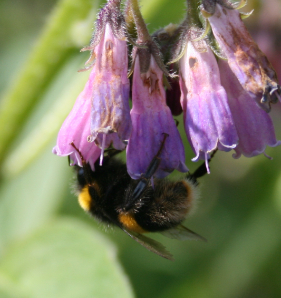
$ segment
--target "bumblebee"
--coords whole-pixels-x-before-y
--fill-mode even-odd
[[[205,239],[181,224],[193,208],[196,201],[196,193],[197,179],[206,173],[206,168],[204,163],[192,174],[189,174],[181,180],[173,182],[167,179],[152,179],[161,161],[161,155],[167,135],[166,134],[158,152],[151,162],[146,172],[137,180],[132,180],[127,171],[126,164],[114,158],[119,151],[115,150],[107,151],[108,155],[104,157],[102,167],[97,161],[95,164],[95,171],[92,171],[90,166],[86,162],[74,143],[71,144],[79,154],[82,161],[82,167],[76,166],[77,177],[78,199],[80,206],[99,221],[111,225],[117,226],[132,238],[146,248],[164,258],[172,260],[172,256],[165,248],[162,244],[144,235],[149,232],[159,232],[170,238],[182,240],[191,239]]]

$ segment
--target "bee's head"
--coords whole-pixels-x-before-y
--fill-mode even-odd
[[[87,184],[85,177],[84,170],[84,168],[79,166],[75,166],[75,171],[77,175],[77,179],[79,188],[83,189],[82,188]]]

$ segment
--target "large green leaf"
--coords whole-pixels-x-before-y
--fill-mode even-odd
[[[12,290],[13,287],[21,297],[36,298],[78,298],[115,298],[119,297],[126,298],[133,297],[132,291],[127,278],[116,259],[116,251],[114,246],[109,241],[102,237],[98,232],[79,221],[70,218],[66,219],[55,220],[35,233],[29,238],[15,244],[7,250],[0,264],[0,294],[3,282],[1,282],[4,278],[6,287],[4,292],[7,292],[8,284]]]

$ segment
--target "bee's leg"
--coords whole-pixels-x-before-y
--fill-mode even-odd
[[[197,179],[205,175],[208,171],[207,166],[206,168],[206,163],[202,163],[195,171],[195,172],[191,174],[187,174],[186,178],[191,181],[196,185],[198,185]],[[210,162],[214,156],[217,151],[217,149],[213,151],[213,152],[208,160],[208,162]]]
[[[91,173],[92,171],[90,166],[85,160],[82,154],[79,150],[75,145],[73,142],[69,144],[76,150],[79,155],[81,159],[82,165],[84,172],[84,176],[86,181],[89,186],[91,186],[92,182]]]
[[[135,202],[141,195],[149,183],[150,180],[157,170],[160,164],[161,160],[160,155],[163,150],[166,139],[169,135],[166,133],[162,133],[164,134],[164,138],[159,149],[157,153],[150,163],[146,172],[142,175],[137,184],[130,199],[127,201],[124,209],[127,211],[128,210],[132,207]]]

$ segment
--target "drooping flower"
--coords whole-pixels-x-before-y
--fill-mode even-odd
[[[236,147],[238,140],[237,134],[227,100],[227,95],[220,82],[220,76],[217,62],[212,52],[204,40],[194,42],[188,41],[184,55],[180,61],[180,74],[181,98],[184,114],[184,120],[185,130],[189,141],[196,155],[192,160],[195,161],[201,159],[205,160],[208,172],[208,159],[211,152],[218,148],[219,150],[228,151]]]
[[[129,101],[129,79],[127,78],[128,60],[127,46],[125,40],[120,40],[115,37],[109,24],[106,24],[105,28],[105,32],[99,44],[95,49],[96,60],[92,74],[94,77],[93,83],[91,121],[91,141],[95,141],[102,148],[102,140],[105,134],[107,139],[104,147],[109,147],[112,138],[109,134],[117,133],[120,140],[128,140],[131,132],[131,125]],[[117,143],[113,139],[113,146],[117,149],[121,149],[117,139],[116,138]]]
[[[128,172],[133,179],[137,179],[146,172],[150,163],[158,151],[162,143],[164,134],[168,134],[165,143],[164,148],[160,156],[161,162],[158,169],[154,175],[158,178],[163,178],[176,169],[182,172],[186,172],[188,170],[185,165],[185,156],[183,144],[170,110],[166,104],[165,91],[163,85],[163,72],[159,67],[154,58],[146,49],[138,49],[134,62],[133,86],[132,95],[133,107],[131,113],[132,123],[133,127],[132,132],[127,149],[127,166]],[[146,72],[142,72],[140,57],[144,58],[144,51],[147,55],[146,62],[149,58],[148,68]],[[142,52],[141,56],[138,52]]]
[[[108,147],[111,142],[116,149],[125,149],[121,142],[129,138],[131,131],[131,125],[129,101],[129,91],[130,85],[127,77],[128,67],[128,54],[126,41],[125,22],[122,14],[120,10],[120,0],[108,0],[106,6],[101,10],[96,23],[96,31],[92,38],[91,45],[83,50],[91,50],[90,61],[96,58],[92,73],[95,77],[93,83],[92,105],[91,118],[91,141],[95,141],[101,148],[103,146]],[[119,139],[112,135],[112,133],[117,133]]]
[[[57,145],[53,151],[56,154],[64,156],[69,155],[73,156],[73,148],[66,145],[73,142],[87,162],[91,163],[92,169],[98,153],[91,155],[88,153],[97,145],[103,150],[111,145],[118,150],[122,150],[126,147],[125,142],[129,139],[131,131],[131,123],[129,101],[129,79],[127,78],[128,62],[128,57],[125,28],[125,22],[120,10],[120,0],[108,0],[107,4],[100,12],[97,19],[94,34],[89,47],[81,50],[91,50],[91,56],[88,61],[93,67],[88,81],[83,91],[78,98],[73,110],[68,117],[62,127],[58,136]],[[76,154],[73,159],[74,163],[81,165]],[[100,152],[100,150],[95,149],[95,152]]]
[[[202,10],[204,15],[207,16],[212,28],[215,37],[221,49],[228,60],[229,66],[243,87],[252,97],[256,99],[260,106],[269,113],[271,103],[275,103],[281,99],[281,89],[278,83],[277,76],[275,71],[264,54],[259,48],[250,35],[241,19],[240,13],[226,0],[215,0],[211,1],[207,0],[202,0]]]
[[[135,24],[138,36],[133,52],[133,73],[132,100],[133,106],[131,111],[132,125],[132,133],[127,146],[127,169],[130,176],[134,179],[138,179],[147,172],[150,164],[158,152],[162,144],[164,145],[159,157],[161,160],[159,165],[153,176],[159,178],[163,178],[176,169],[182,172],[186,172],[184,147],[171,112],[166,103],[166,98],[163,83],[163,76],[170,76],[164,65],[159,47],[149,33],[140,12],[138,1],[130,1],[130,8]],[[168,135],[163,143],[164,135]]]
[[[243,88],[229,67],[228,63],[220,59],[219,64],[222,84],[227,92],[228,100],[239,138],[239,143],[235,149],[236,153],[233,157],[238,158],[242,155],[249,157],[255,156],[265,152],[266,146],[274,147],[281,144],[281,142],[276,140],[273,123],[268,113],[261,109],[259,107],[256,103]]]

